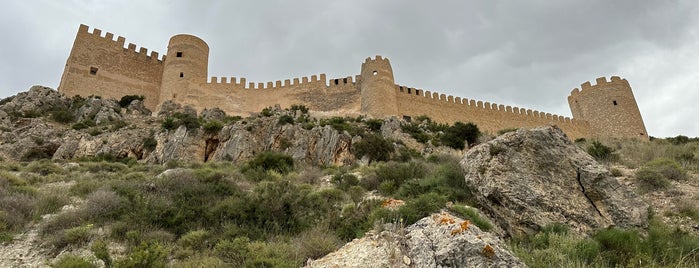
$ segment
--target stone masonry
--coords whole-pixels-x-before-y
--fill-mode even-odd
[[[395,84],[389,60],[380,56],[365,59],[359,75],[328,79],[325,74],[266,82],[251,82],[241,77],[208,77],[209,46],[196,36],[182,34],[173,36],[169,42],[167,54],[161,56],[142,47],[136,50],[136,45],[131,43],[125,46],[125,38],[120,36],[114,41],[114,34],[95,29],[90,32],[88,26],[80,25],[58,89],[69,96],[77,95],[84,96],[96,95],[118,99],[126,95],[144,95],[146,108],[158,111],[160,104],[170,100],[192,106],[198,110],[217,107],[229,114],[245,116],[256,113],[269,106],[280,105],[283,109],[295,105],[305,105],[317,116],[350,116],[365,115],[378,118],[394,116],[406,118],[425,115],[441,123],[474,122],[482,131],[493,133],[506,128],[530,128],[546,125],[558,125],[571,139],[607,137],[649,139],[629,83],[624,79],[614,76],[608,81],[604,77],[598,78],[596,86],[588,82],[581,85],[581,90],[574,89],[568,99],[573,118],[521,108],[451,96]]]

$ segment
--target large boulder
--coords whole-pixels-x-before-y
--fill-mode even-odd
[[[42,86],[33,86],[28,91],[19,93],[16,95],[2,100],[2,104],[0,104],[0,110],[1,110],[10,115],[14,115],[20,117],[24,116],[33,117],[45,114],[49,111],[57,109],[63,109],[68,108],[70,104],[70,100],[64,97],[62,93],[50,88]]]
[[[599,163],[583,150],[572,143],[559,128],[553,126],[528,130],[522,129],[502,135],[489,142],[477,146],[467,151],[461,162],[465,175],[466,184],[474,191],[479,204],[510,237],[533,233],[550,223],[558,222],[567,224],[580,234],[585,234],[594,229],[612,226],[630,227],[647,225],[648,206],[633,192],[619,183],[604,166]]]
[[[406,228],[398,227],[390,227],[381,232],[375,231],[368,232],[363,238],[354,240],[336,251],[331,253],[320,259],[308,262],[306,267],[527,267],[512,254],[497,236],[482,231],[476,226],[446,212],[442,212],[422,219]]]

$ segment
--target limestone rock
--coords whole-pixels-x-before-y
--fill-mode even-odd
[[[218,108],[206,108],[208,109],[204,109],[201,113],[201,115],[205,120],[210,121],[212,120],[221,121],[225,118],[226,114],[224,111]]]
[[[89,120],[93,120],[98,125],[115,121],[123,119],[120,113],[121,108],[116,100],[110,99],[104,99],[97,97],[90,97],[84,102],[86,103],[77,110],[77,121]]]
[[[153,113],[148,109],[146,108],[144,102],[140,100],[133,100],[126,108],[125,114],[129,114],[136,115],[142,115],[149,116]]]
[[[157,113],[157,117],[161,118],[171,116],[176,113],[181,113],[191,115],[196,117],[197,113],[196,109],[188,105],[183,105],[172,100],[167,100],[161,104]]]
[[[3,100],[4,104],[0,105],[0,110],[1,110],[10,115],[18,115],[41,114],[59,108],[67,108],[70,102],[69,99],[65,98],[62,93],[47,87],[41,86],[32,86],[28,92],[21,92],[16,95]]]
[[[461,162],[465,175],[466,184],[476,192],[475,196],[485,212],[510,236],[533,233],[549,223],[558,222],[567,224],[580,233],[587,233],[595,228],[602,228],[614,225],[623,227],[644,226],[647,222],[648,205],[629,189],[621,185],[604,166],[600,164],[584,151],[573,144],[558,127],[553,126],[528,130],[522,129],[502,135],[486,143],[478,145],[466,152]]]
[[[478,227],[448,213],[442,212],[422,219],[406,228],[396,227],[389,227],[387,231],[377,233],[372,231],[362,238],[354,240],[335,252],[331,253],[320,259],[308,263],[306,267],[527,267],[511,253],[497,236],[481,231]]]

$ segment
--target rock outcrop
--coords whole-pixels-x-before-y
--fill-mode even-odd
[[[356,239],[334,252],[314,261],[309,261],[306,267],[527,267],[509,251],[499,238],[489,233],[481,231],[478,227],[448,213],[442,212],[422,219],[406,228],[392,226],[382,232],[372,231],[360,239]]]
[[[344,165],[355,161],[351,152],[352,136],[345,132],[338,131],[330,126],[317,126],[307,129],[300,124],[280,124],[280,116],[294,113],[276,108],[271,116],[252,117],[223,126],[217,131],[206,131],[201,128],[188,128],[184,125],[168,131],[161,126],[161,121],[178,113],[197,120],[197,110],[172,102],[164,103],[156,118],[151,116],[151,112],[144,108],[142,101],[134,100],[126,108],[122,108],[117,101],[92,96],[86,99],[69,99],[51,88],[36,86],[27,91],[3,100],[0,104],[0,157],[16,160],[32,160],[44,158],[71,159],[96,156],[103,154],[121,158],[129,157],[151,163],[164,163],[172,160],[195,161],[214,161],[223,160],[241,163],[264,151],[279,151],[290,155],[298,162],[320,165]],[[202,111],[202,121],[222,121],[226,115],[219,109],[214,108]],[[60,123],[50,119],[52,111],[67,111],[73,118],[70,122]],[[149,147],[145,142],[150,141]]]
[[[489,142],[477,146],[466,152],[461,162],[465,175],[466,184],[473,190],[480,206],[505,232],[509,236],[517,236],[535,232],[545,225],[555,222],[567,224],[579,233],[584,234],[595,228],[603,228],[613,225],[623,227],[643,226],[647,223],[648,213],[648,206],[633,192],[619,183],[604,166],[595,161],[591,156],[571,142],[559,128],[554,126],[528,130],[522,129],[502,135]]]

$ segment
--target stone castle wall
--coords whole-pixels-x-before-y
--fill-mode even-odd
[[[104,37],[101,30],[95,29],[90,33],[87,25],[81,25],[79,29],[64,71],[59,88],[65,95],[70,96],[79,95],[83,96],[98,95],[105,97],[118,99],[125,95],[137,94],[146,96],[145,103],[149,109],[154,109],[158,103],[160,87],[162,79],[164,55],[160,60],[158,52],[152,52],[148,56],[148,50],[141,47],[137,52],[136,45],[129,43],[125,49],[125,38],[120,36],[114,41],[114,34],[108,32]]]
[[[587,137],[630,137],[648,139],[642,120],[628,82],[617,77],[612,77],[610,83],[604,78],[597,79],[597,85],[593,86],[588,82],[582,85],[582,91],[575,88],[568,99],[574,119],[542,112],[446,95],[399,85],[394,82],[393,73],[389,60],[380,56],[366,59],[361,68],[360,75],[329,79],[323,74],[290,79],[265,82],[250,82],[246,78],[226,77],[208,77],[208,45],[197,37],[189,35],[175,35],[170,40],[167,55],[159,59],[156,51],[147,56],[147,49],[143,48],[136,52],[136,45],[130,44],[124,49],[125,38],[119,37],[113,41],[113,34],[109,33],[102,37],[99,28],[88,33],[88,26],[81,25],[66,65],[59,89],[67,95],[97,95],[118,99],[125,95],[145,95],[148,109],[156,110],[161,103],[171,100],[190,105],[199,110],[216,107],[220,108],[229,114],[245,116],[259,112],[264,108],[276,105],[287,108],[293,105],[305,105],[317,116],[354,116],[362,114],[377,117],[397,116],[401,117],[426,115],[440,123],[473,122],[482,130],[493,134],[502,129],[524,127],[530,128],[544,125],[557,124],[572,139]]]

